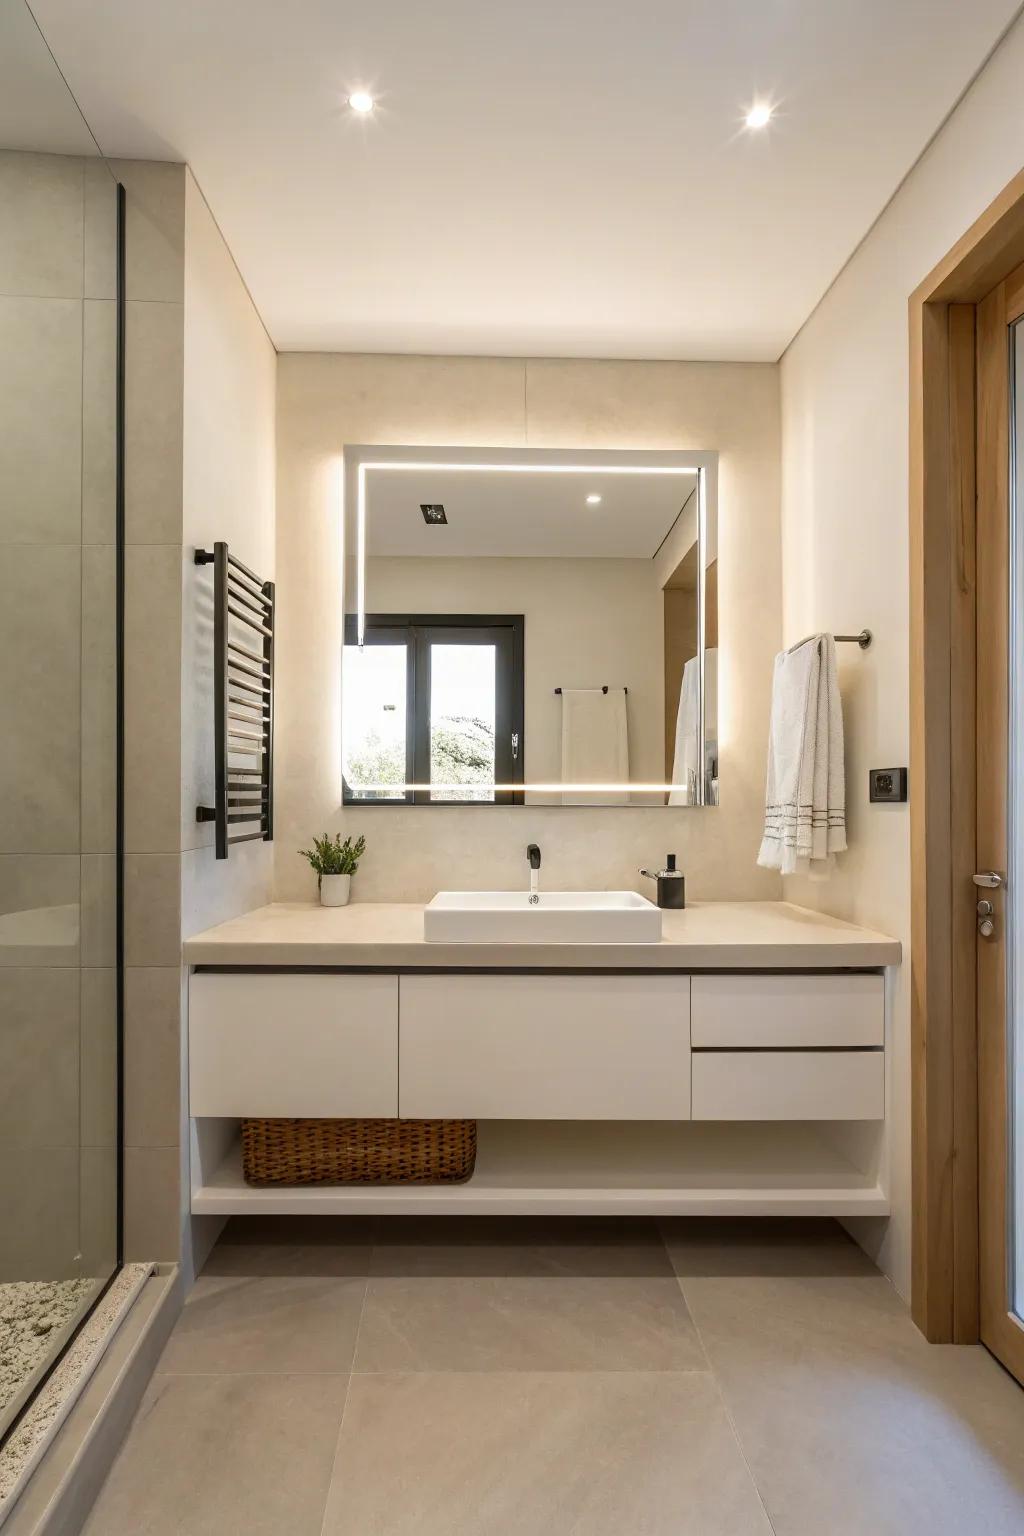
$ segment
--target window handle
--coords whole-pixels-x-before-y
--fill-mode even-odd
[[[993,871],[987,872],[975,873],[972,878],[975,885],[982,888],[989,889],[998,889],[1003,886],[1004,880],[1001,875]]]

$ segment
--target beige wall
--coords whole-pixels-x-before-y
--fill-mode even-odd
[[[527,782],[549,783],[561,780],[561,705],[554,688],[594,687],[606,683],[627,687],[630,778],[636,782],[660,782],[663,770],[663,670],[662,597],[653,561],[635,559],[469,559],[377,557],[367,561],[367,607],[379,612],[524,614],[525,622],[525,766]],[[559,803],[556,795],[527,795],[532,803]]]
[[[784,634],[788,643],[817,628],[855,632],[866,624],[876,636],[870,652],[842,647],[840,680],[845,701],[850,849],[826,884],[796,878],[785,883],[788,898],[891,932],[910,945],[908,806],[868,805],[867,768],[908,763],[908,295],[1024,162],[1024,119],[1019,110],[1019,85],[1024,73],[1024,26],[1018,23],[790,348],[782,361]],[[887,1229],[860,1233],[906,1296],[910,1274],[909,1059],[909,971],[905,962],[894,997],[890,1119],[893,1217]]]
[[[638,887],[637,865],[675,849],[695,897],[776,897],[778,877],[758,868],[770,667],[780,639],[779,452],[778,369],[771,365],[692,364],[285,354],[278,363],[277,573],[279,582],[275,890],[281,899],[314,897],[315,880],[294,851],[325,829],[366,832],[370,847],[354,887],[357,900],[424,900],[442,886],[515,886],[524,879],[525,844],[534,839],[543,846],[545,875],[553,884]],[[722,805],[718,810],[514,808],[490,810],[400,808],[340,810],[341,496],[336,460],[345,443],[718,450],[722,642]]]
[[[274,577],[275,429],[276,354],[199,187],[189,171],[185,184],[183,519],[182,603],[183,607],[182,697],[187,703],[181,722],[180,829],[182,856],[182,932],[183,938],[269,900],[272,881],[272,847],[258,842],[235,846],[227,861],[215,861],[213,824],[196,822],[195,805],[214,803],[213,654],[213,567],[195,567],[193,549],[226,540],[234,554],[266,580]]]

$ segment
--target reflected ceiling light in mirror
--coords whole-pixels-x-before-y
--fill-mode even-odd
[[[357,466],[357,571],[356,575],[357,601],[356,643],[362,649],[365,639],[366,615],[365,595],[366,557],[366,476],[368,472],[420,472],[424,471],[472,473],[568,474],[675,477],[697,475],[700,484],[705,473],[699,465],[662,466],[648,465],[545,463],[493,463],[392,460],[384,461],[360,461]]]
[[[602,500],[602,496],[597,493],[592,493],[587,495],[586,502],[589,505],[595,505],[600,504]]]
[[[772,105],[765,101],[755,101],[746,112],[744,120],[747,128],[754,131],[764,130],[772,118],[774,109]]]
[[[352,92],[348,98],[348,104],[352,111],[363,116],[372,113],[375,105],[375,100],[371,93],[365,90],[359,89]]]

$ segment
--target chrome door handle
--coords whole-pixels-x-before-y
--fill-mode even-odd
[[[975,885],[982,888],[991,889],[1000,889],[1004,884],[1004,878],[998,873],[993,871],[974,873],[972,878]]]

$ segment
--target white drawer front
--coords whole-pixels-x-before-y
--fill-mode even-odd
[[[401,1049],[400,1115],[449,1118],[684,1120],[689,1118],[689,978],[676,976],[531,976],[507,975],[400,978]]]
[[[717,1047],[881,1046],[884,1042],[884,980],[880,974],[787,975],[737,974],[696,976],[692,980],[691,1011],[691,1040],[694,1048]]]
[[[191,975],[189,995],[189,1055],[190,1111],[192,1116],[340,1117],[394,1117],[397,1113],[398,982],[395,976],[340,976],[296,973],[200,974]]]
[[[696,1120],[879,1120],[884,1118],[884,1053],[880,1051],[705,1051],[695,1052],[692,1058],[692,1118]]]

